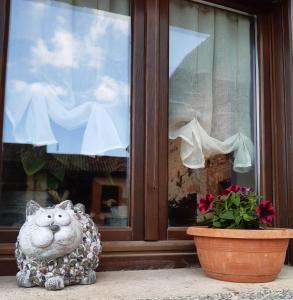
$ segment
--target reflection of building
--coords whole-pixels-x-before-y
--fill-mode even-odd
[[[193,194],[197,195],[197,202],[200,196],[210,193],[216,195],[222,192],[223,188],[231,182],[231,160],[229,155],[217,155],[211,158],[206,161],[206,166],[204,169],[194,170],[189,169],[183,166],[180,156],[180,139],[169,140],[169,187],[168,192],[169,206],[174,200],[177,202],[178,210],[181,209],[183,214],[184,212],[181,207],[186,202],[188,197]],[[184,215],[182,219],[190,218],[188,215]],[[186,214],[189,214],[191,208],[185,211]]]
[[[95,223],[99,225],[118,226],[128,226],[128,221],[127,190],[125,187],[126,183],[124,178],[115,178],[115,184],[110,184],[107,178],[103,177],[95,177],[92,182],[92,191],[90,212]]]
[[[6,216],[1,218],[1,225],[21,224],[24,220],[25,206],[28,200],[37,198],[40,204],[44,206],[51,205],[62,201],[64,197],[71,199],[76,203],[80,202],[85,204],[88,212],[93,214],[95,220],[99,224],[113,225],[116,220],[116,226],[119,222],[124,222],[123,225],[127,226],[127,201],[128,197],[127,182],[127,158],[123,157],[94,157],[75,155],[47,154],[45,147],[33,147],[29,145],[4,144],[4,155],[3,164],[5,179],[4,177],[3,193],[2,197],[6,197],[6,202],[1,201],[1,215]]]
[[[169,190],[168,199],[177,199],[179,200],[188,194],[192,193],[196,193],[200,196],[209,193],[217,194],[221,192],[220,187],[222,182],[231,179],[231,161],[229,155],[218,155],[213,157],[206,161],[206,166],[204,169],[194,170],[189,169],[184,166],[183,165],[180,158],[180,140],[178,139],[173,141],[169,141]]]

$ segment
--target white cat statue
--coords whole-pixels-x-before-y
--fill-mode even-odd
[[[26,220],[20,230],[17,240],[15,253],[18,267],[20,271],[16,275],[17,284],[21,287],[28,287],[39,286],[44,287],[49,290],[59,290],[64,288],[64,286],[75,284],[92,284],[96,282],[96,275],[95,270],[99,263],[99,256],[101,249],[100,236],[94,223],[89,216],[85,212],[84,207],[81,203],[74,206],[69,199],[53,207],[44,208],[32,200],[28,202],[26,210]]]

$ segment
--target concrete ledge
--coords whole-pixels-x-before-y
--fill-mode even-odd
[[[17,287],[14,277],[0,277],[0,299],[7,300],[75,300],[79,299],[83,300],[110,299],[125,299],[129,300],[136,299],[229,299],[293,299],[293,267],[285,266],[276,281],[264,284],[244,284],[224,282],[210,279],[205,276],[200,268],[169,269],[153,270],[127,271],[103,272],[98,273],[98,280],[96,284],[88,286],[70,286],[61,291],[48,291],[38,287],[26,289]]]

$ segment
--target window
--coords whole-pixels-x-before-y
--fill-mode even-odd
[[[11,0],[10,21],[6,78],[3,141],[2,176],[0,218],[0,226],[18,226],[24,222],[26,202],[32,198],[43,206],[52,205],[66,199],[85,204],[87,210],[99,225],[110,226],[127,226],[129,222],[129,194],[130,134],[130,74],[131,46],[130,5],[128,0],[71,1]]]
[[[170,0],[170,31],[169,96],[169,188],[168,196],[169,210],[169,226],[181,226],[194,224],[196,220],[196,209],[195,204],[201,196],[211,193],[215,195],[221,193],[226,187],[236,184],[256,187],[255,166],[255,129],[255,107],[253,86],[253,33],[253,21],[250,17],[205,5],[183,0]]]
[[[69,197],[74,203],[83,202],[99,227],[104,245],[103,269],[169,265],[183,266],[194,258],[190,241],[180,242],[180,256],[175,241],[156,242],[155,251],[152,243],[144,242],[187,238],[184,226],[195,223],[196,203],[206,193],[220,193],[227,185],[236,184],[254,186],[275,203],[280,212],[290,211],[287,205],[292,197],[288,187],[291,156],[289,115],[291,109],[282,85],[290,86],[285,79],[288,59],[282,33],[287,32],[288,15],[284,9],[291,0],[273,4],[267,0],[247,1],[228,1],[210,0],[210,4],[204,1],[170,0],[2,0],[0,4],[0,109],[3,138],[0,150],[1,165],[0,214],[0,251],[10,243],[11,250],[9,260],[5,255],[5,266],[15,267],[13,247],[19,227],[24,220],[25,203],[32,198],[42,205],[51,205]],[[139,243],[115,243],[119,241],[142,241]],[[256,29],[259,46],[257,51],[255,43]],[[289,215],[282,219],[285,224],[289,219]],[[258,63],[260,72],[255,72]],[[256,77],[260,82],[256,88]],[[148,251],[147,260],[144,251]]]

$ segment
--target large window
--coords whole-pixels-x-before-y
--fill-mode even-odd
[[[169,214],[169,226],[178,226],[194,224],[196,220],[196,203],[200,197],[208,193],[219,194],[228,186],[235,184],[256,187],[255,168],[255,99],[253,86],[253,58],[254,22],[252,18],[236,13],[184,0],[170,0],[170,26],[169,101],[169,187],[168,192]]]
[[[21,0],[11,0],[4,110],[2,173],[2,184],[0,210],[0,226],[15,226],[23,224],[25,207],[28,200],[34,199],[44,206],[55,204],[67,198],[85,204],[97,224],[108,226],[129,226],[130,193],[131,113],[130,89],[131,85],[131,47],[140,47],[135,40],[131,46],[130,3],[126,0],[67,1]],[[254,86],[254,18],[186,0],[171,0],[169,10],[169,105],[168,198],[169,226],[182,226],[194,224],[196,217],[196,203],[202,195],[209,193],[217,194],[230,184],[238,184],[256,187],[255,166],[256,121]],[[144,117],[135,115],[133,120],[142,121]],[[146,106],[150,107],[150,102],[146,98]]]
[[[28,200],[33,199],[43,206],[56,204],[66,199],[85,204],[97,224],[109,226],[128,226],[129,208],[130,107],[130,68],[131,46],[130,5],[128,0],[71,1],[39,0],[11,0],[5,95],[0,221],[0,226],[16,226],[24,223],[25,213],[25,206]]]

